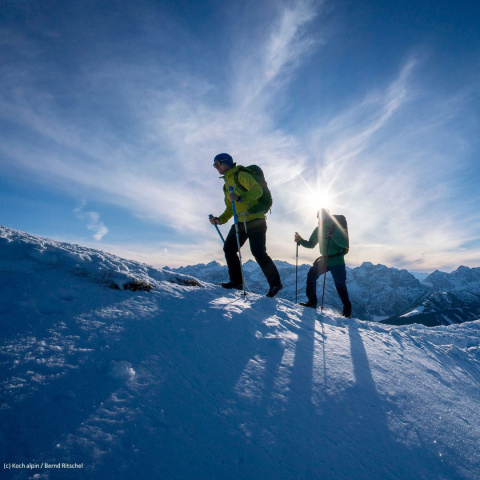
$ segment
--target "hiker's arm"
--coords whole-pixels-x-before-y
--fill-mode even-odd
[[[228,199],[227,195],[225,195],[225,203],[226,207],[224,211],[218,218],[218,223],[221,225],[227,223],[233,215],[233,211],[232,204]]]
[[[318,226],[312,233],[308,241],[304,239],[301,240],[299,244],[304,247],[307,248],[314,248],[318,243]]]

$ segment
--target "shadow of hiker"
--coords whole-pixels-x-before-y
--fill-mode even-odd
[[[321,451],[319,462],[325,466],[330,478],[381,479],[446,479],[463,478],[439,458],[434,452],[430,452],[424,447],[409,447],[394,438],[394,432],[389,428],[388,415],[389,408],[388,400],[381,397],[376,388],[366,349],[360,332],[361,328],[357,323],[351,322],[348,327],[353,373],[355,383],[346,389],[343,393],[332,398],[326,398],[322,410],[322,417],[317,419],[319,447]],[[331,439],[324,437],[322,432],[329,432]]]
[[[361,326],[353,321],[347,325],[354,381],[350,381],[344,372],[328,381],[334,390],[330,391],[312,380],[317,368],[321,368],[322,358],[317,342],[328,343],[328,337],[319,338],[320,329],[311,328],[315,323],[313,316],[303,315],[301,328],[295,348],[295,358],[291,372],[291,379],[286,410],[274,421],[267,419],[270,424],[275,422],[276,444],[270,449],[270,474],[260,478],[276,478],[301,480],[330,479],[434,480],[441,479],[448,480],[465,478],[425,445],[410,446],[395,438],[395,433],[389,426],[388,413],[391,409],[388,400],[380,395],[376,388],[366,349],[360,332]],[[345,364],[345,360],[338,358],[333,350],[327,349],[327,357],[323,367],[326,371],[335,369],[335,360]],[[340,328],[329,331],[328,335],[341,335]]]

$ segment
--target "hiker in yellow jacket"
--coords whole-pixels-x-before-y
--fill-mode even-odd
[[[216,155],[213,165],[224,180],[225,210],[219,217],[210,217],[210,223],[219,225],[227,223],[233,216],[232,202],[235,202],[238,221],[240,247],[248,240],[252,253],[263,272],[270,286],[267,296],[272,298],[283,288],[277,268],[266,251],[266,235],[267,227],[264,209],[258,201],[263,196],[263,188],[248,172],[242,171],[243,167],[236,165],[230,155],[226,153]],[[238,249],[235,226],[233,224],[224,242],[224,251],[229,273],[230,281],[221,283],[222,288],[243,290],[241,266],[238,254]],[[233,187],[233,192],[230,192],[230,187]]]

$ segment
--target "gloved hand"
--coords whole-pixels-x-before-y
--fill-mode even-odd
[[[219,221],[218,217],[213,217],[213,216],[209,218],[210,223],[213,225],[219,225]]]
[[[235,193],[230,193],[228,197],[230,201],[236,201],[236,202],[240,201],[240,197]]]
[[[299,232],[295,232],[295,236],[294,238],[296,243],[300,243],[303,239],[302,238],[298,233]]]

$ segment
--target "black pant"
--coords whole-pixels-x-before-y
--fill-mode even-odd
[[[246,230],[244,223],[238,222],[240,247],[249,239],[250,249],[257,262],[261,268],[270,286],[275,286],[281,283],[278,271],[272,260],[266,251],[266,235],[267,227],[265,219],[255,219],[246,223]],[[241,269],[239,259],[235,225],[232,226],[225,240],[224,248],[225,256],[229,272],[230,281],[238,283],[242,283]]]
[[[346,270],[345,265],[339,265],[327,267],[325,263],[325,257],[319,257],[314,263],[308,272],[307,279],[306,294],[309,302],[317,304],[316,284],[317,280],[322,274],[326,274],[329,270],[331,272],[337,291],[344,307],[349,307],[351,304],[346,284]]]

